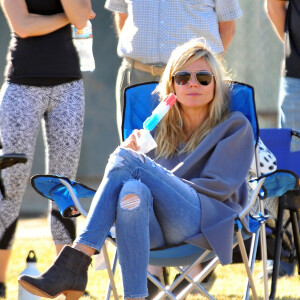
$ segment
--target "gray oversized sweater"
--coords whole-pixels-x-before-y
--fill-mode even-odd
[[[175,155],[170,159],[157,159],[157,163],[170,170],[175,169],[174,174],[192,186],[198,193],[201,206],[201,232],[194,236],[188,238],[186,242],[208,249],[215,251],[223,265],[231,263],[232,259],[232,249],[234,229],[234,221],[239,212],[247,205],[248,199],[246,177],[252,162],[254,151],[254,139],[251,125],[242,113],[238,112],[232,112],[227,120],[215,127],[201,142],[192,153],[188,154]],[[153,152],[148,155],[153,157]]]

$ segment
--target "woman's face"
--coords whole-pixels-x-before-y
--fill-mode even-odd
[[[210,66],[203,57],[187,65],[181,70],[178,72],[187,72],[192,74],[191,78],[187,83],[182,85],[178,84],[174,77],[174,89],[177,97],[177,101],[181,104],[181,109],[191,109],[196,111],[200,110],[206,112],[208,108],[209,103],[213,100],[214,96],[215,85],[214,76],[208,85],[204,85],[199,82],[196,77],[196,73],[202,71],[212,73]],[[206,76],[203,76],[204,80],[205,81]]]

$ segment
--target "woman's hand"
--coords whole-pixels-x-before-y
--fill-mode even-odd
[[[86,26],[88,19],[93,19],[96,15],[92,8],[91,0],[60,0],[62,4],[64,11],[69,19],[71,24],[72,24],[78,29],[82,29]]]
[[[90,16],[89,15],[89,20],[94,19],[96,17],[96,13],[92,10]]]
[[[137,137],[138,139],[141,135],[140,131],[138,130],[134,130],[132,134],[124,141],[122,142],[120,146],[122,147],[131,149],[135,151],[139,151],[140,149],[139,145],[138,147]]]

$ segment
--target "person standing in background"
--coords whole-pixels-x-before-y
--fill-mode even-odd
[[[240,8],[238,0],[217,0],[195,1],[183,1],[173,0],[169,1],[147,0],[132,1],[118,0],[106,0],[105,8],[114,12],[114,16],[117,33],[119,37],[118,47],[117,51],[119,56],[123,58],[122,64],[119,69],[116,84],[116,95],[117,123],[120,140],[122,136],[121,132],[123,101],[123,93],[126,86],[149,81],[158,81],[162,73],[171,53],[177,46],[195,38],[204,38],[207,44],[214,53],[219,54],[224,54],[233,38],[235,31],[235,20],[243,15]]]
[[[284,46],[284,54],[280,81],[279,100],[279,127],[290,128],[300,131],[300,0],[265,0],[265,9],[274,29]],[[300,142],[295,139],[292,142],[292,150],[300,150]]]
[[[88,20],[95,17],[90,0],[1,0],[1,6],[11,31],[11,40],[8,48],[7,61],[4,75],[5,81],[1,89],[0,98],[0,125],[1,141],[3,145],[3,153],[25,153],[29,161],[25,164],[18,164],[3,171],[3,181],[6,192],[6,198],[0,193],[0,297],[6,297],[5,278],[22,200],[30,175],[36,141],[41,120],[43,120],[44,138],[46,146],[46,173],[59,174],[75,179],[80,155],[84,115],[84,90],[78,55],[72,41],[72,35],[71,24],[80,29],[84,28]],[[75,236],[75,222],[62,218],[55,203],[51,201],[52,206],[50,215],[52,235],[58,254],[65,244],[71,244]]]

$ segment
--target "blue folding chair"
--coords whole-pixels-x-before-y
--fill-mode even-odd
[[[175,247],[168,247],[160,249],[151,249],[150,254],[150,264],[162,266],[174,266],[181,275],[168,287],[163,285],[152,275],[148,273],[148,277],[161,291],[155,299],[160,299],[166,296],[172,299],[181,299],[195,289],[210,299],[215,299],[204,288],[200,282],[219,264],[220,260],[210,248],[206,246],[201,248],[188,244],[182,244]],[[278,176],[284,176],[285,180],[280,182],[290,182],[290,185],[284,184],[282,193],[294,188],[296,180],[292,174],[283,172],[278,172],[273,176],[266,176],[259,179],[248,205],[236,218],[236,228],[233,246],[239,245],[252,292],[253,299],[258,299],[252,274],[253,266],[250,266],[244,244],[244,237],[255,236],[256,232],[261,231],[261,242],[262,254],[264,262],[263,266],[265,277],[264,283],[265,293],[265,299],[268,299],[266,262],[266,244],[264,223],[266,218],[262,213],[251,221],[250,232],[245,222],[245,217],[257,201],[259,192],[264,193],[273,188],[274,182],[278,184]],[[55,201],[62,207],[60,210],[63,215],[74,216],[81,214],[86,215],[85,211],[82,207],[79,200],[81,198],[92,196],[94,191],[83,185],[65,178],[55,175],[37,175],[32,178],[32,185],[39,193],[47,198]],[[157,94],[152,94],[158,82],[151,82],[136,85],[126,88],[124,100],[123,127],[123,139],[127,138],[134,129],[142,128],[143,121],[149,116],[158,102]],[[231,101],[230,109],[233,111],[241,111],[248,119],[252,126],[255,139],[254,150],[258,136],[258,124],[256,114],[254,99],[254,92],[252,87],[241,83],[232,82],[230,91]],[[117,251],[114,258],[112,269],[107,255],[106,246],[104,245],[104,254],[107,267],[109,273],[110,283],[106,299],[109,299],[112,288],[115,299],[118,299],[118,294],[115,287],[113,275],[117,264]],[[194,266],[209,260],[209,262],[201,272],[196,277],[192,277],[188,274]],[[176,296],[172,292],[180,282],[185,279],[188,280],[190,284]],[[260,201],[260,211],[263,212],[263,201]],[[266,188],[262,190],[263,183],[266,182]],[[114,243],[114,238],[108,237],[109,240]],[[188,266],[185,270],[181,266]]]
[[[157,82],[150,82],[131,86],[125,89],[124,101],[125,101],[124,107],[122,128],[123,136],[124,140],[131,134],[134,129],[141,129],[143,122],[158,103],[158,96],[153,92],[157,86]],[[250,86],[242,83],[232,82],[230,93],[231,100],[230,105],[231,111],[241,111],[248,119],[252,126],[255,139],[255,147],[258,139],[258,125],[255,106],[254,95],[254,89]],[[247,265],[246,268],[247,272],[253,271],[259,235],[261,240],[261,246],[264,275],[265,300],[268,298],[267,277],[266,269],[267,253],[266,247],[265,220],[263,216],[258,216],[258,219],[250,219],[251,222],[252,232],[247,234],[252,235],[252,250],[250,251],[251,265],[251,269],[247,271]],[[294,174],[290,174],[280,170],[271,176],[265,177],[266,182],[263,193],[270,195],[281,195],[286,191],[295,187],[296,183],[296,179]],[[249,295],[249,289],[250,285],[254,290],[254,282],[247,286],[244,296]],[[199,281],[203,280],[208,273],[217,265],[212,265]],[[249,202],[251,207],[256,198],[258,191],[256,190],[253,194],[254,198]],[[258,157],[256,152],[257,172],[260,176]],[[263,201],[260,201],[260,211],[264,212],[264,206]],[[246,261],[246,252],[241,250],[244,261]],[[258,234],[257,226],[261,227],[262,235]],[[159,265],[163,265],[163,257],[162,261],[158,263],[152,261],[151,263]],[[249,281],[253,281],[252,276],[248,274]],[[263,199],[262,192],[259,197]],[[152,250],[151,254],[156,251]],[[241,220],[243,216],[239,216]],[[243,243],[240,240],[240,245]]]
[[[300,198],[300,190],[293,190],[281,195],[278,199],[278,210],[276,226],[276,232],[275,249],[272,276],[272,281],[270,299],[275,299],[277,281],[279,274],[280,260],[282,244],[281,242],[283,231],[283,216],[285,210],[289,212],[292,226],[296,255],[290,258],[293,260],[297,259],[298,263],[298,275],[300,275],[300,245],[299,224]],[[291,144],[292,138],[300,138],[300,133],[291,129],[277,129],[260,129],[260,136],[265,144],[272,152],[276,156],[278,168],[290,170],[294,172],[300,177],[300,151],[291,151]]]

